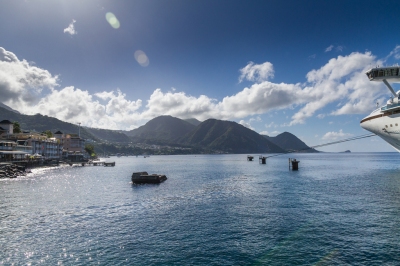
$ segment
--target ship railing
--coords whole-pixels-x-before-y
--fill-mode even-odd
[[[382,107],[381,106],[381,111],[389,111],[391,110],[400,108],[400,103],[394,103],[392,104],[388,104]]]

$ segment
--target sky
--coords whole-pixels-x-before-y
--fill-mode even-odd
[[[360,127],[359,122],[376,108],[376,103],[383,105],[391,94],[382,83],[370,82],[364,72],[372,67],[397,64],[400,60],[400,35],[397,29],[400,24],[400,1],[342,1],[255,0],[249,1],[225,0],[114,0],[0,0],[0,101],[23,114],[39,113],[84,126],[120,130],[131,130],[160,115],[169,115],[183,119],[195,118],[201,121],[212,118],[237,122],[259,133],[274,136],[286,131],[296,135],[308,145],[312,146],[369,133]],[[395,151],[377,136],[318,149],[324,151],[337,152],[348,150],[355,152],[374,152]],[[399,85],[393,84],[395,90],[400,89]]]

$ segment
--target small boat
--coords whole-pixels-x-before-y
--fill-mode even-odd
[[[150,175],[146,172],[136,172],[132,174],[132,183],[135,184],[144,184],[148,183],[153,184],[157,184],[167,180],[167,177],[165,175],[153,174]]]

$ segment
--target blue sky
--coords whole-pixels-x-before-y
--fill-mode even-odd
[[[370,66],[398,63],[400,58],[399,38],[396,30],[400,22],[400,1],[350,1],[185,1],[181,0],[111,1],[65,1],[2,0],[0,14],[0,101],[25,114],[41,113],[67,121],[93,127],[129,130],[138,127],[154,117],[167,114],[184,119],[193,117],[202,121],[209,118],[236,121],[258,132],[272,136],[287,131],[296,135],[309,145],[315,145],[366,133],[359,125],[359,121],[374,109],[377,101],[383,104],[390,94],[383,84],[369,82],[364,73]],[[320,149],[326,151],[394,151],[388,144],[376,137]]]

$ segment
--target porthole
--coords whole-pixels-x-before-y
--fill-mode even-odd
[[[392,124],[390,124],[390,127],[392,127]]]
[[[388,125],[385,125],[386,128],[388,128]]]
[[[397,122],[395,125],[396,126],[398,126]]]

